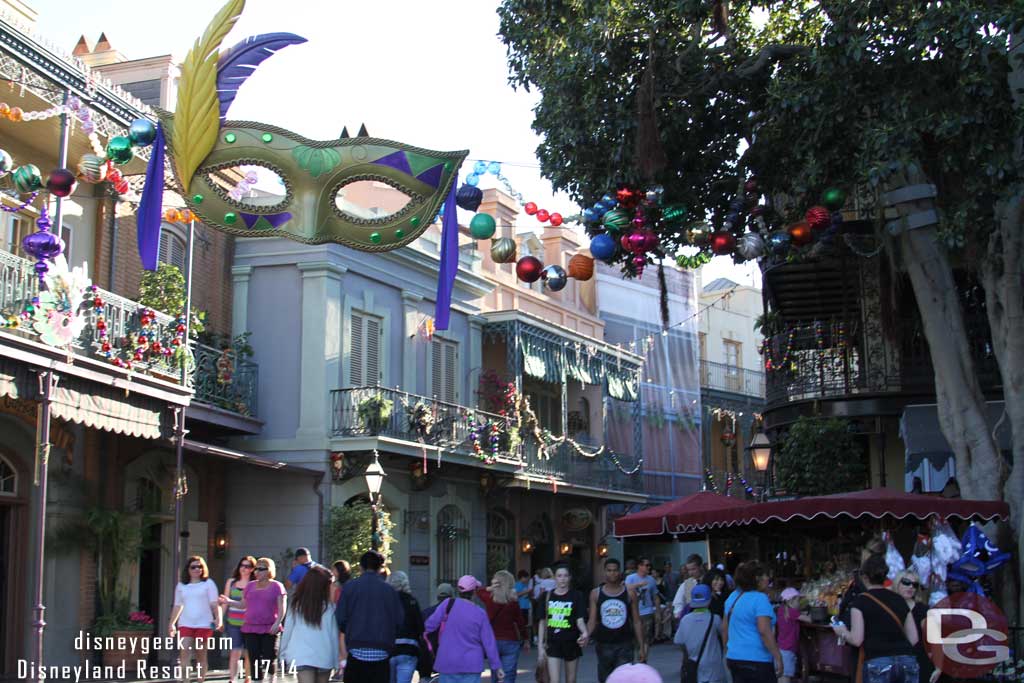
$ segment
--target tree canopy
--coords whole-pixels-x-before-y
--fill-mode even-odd
[[[887,0],[708,2],[704,0],[545,0],[505,0],[500,8],[501,35],[508,47],[512,84],[542,92],[533,128],[545,138],[537,151],[545,177],[586,206],[620,183],[662,184],[667,201],[685,203],[694,215],[720,225],[742,180],[756,174],[764,195],[789,197],[788,206],[777,206],[780,224],[798,219],[828,185],[875,185],[890,163],[917,160],[940,190],[943,235],[952,246],[967,242],[993,220],[994,201],[1008,192],[1021,176],[1012,141],[1020,133],[1021,119],[1008,87],[1010,34],[1021,18],[1020,3],[983,1],[897,2]],[[635,151],[638,128],[638,91],[646,69],[653,69],[655,112],[668,165],[653,177],[645,178]],[[685,230],[660,236],[668,245],[685,245]],[[722,6],[730,9],[725,25],[715,18]]]

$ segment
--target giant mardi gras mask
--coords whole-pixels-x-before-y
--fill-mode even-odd
[[[225,117],[239,87],[261,62],[285,46],[306,42],[302,37],[284,33],[253,36],[220,54],[219,45],[244,8],[244,0],[230,0],[218,13],[184,60],[175,113],[162,112],[139,212],[140,251],[145,268],[155,268],[161,218],[164,142],[172,160],[173,171],[187,205],[204,223],[219,230],[244,237],[284,237],[310,244],[337,242],[362,251],[386,251],[400,247],[417,238],[431,222],[454,183],[460,164],[469,152],[436,152],[367,136],[315,142],[283,129],[259,123],[228,121]],[[360,217],[341,209],[336,199],[340,189],[360,180],[380,181],[404,193],[410,200],[397,212],[384,217]],[[217,173],[243,166],[258,166],[272,170],[283,180],[286,195],[271,206],[233,200]]]

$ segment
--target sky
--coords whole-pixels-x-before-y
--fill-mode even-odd
[[[464,170],[476,160],[498,161],[515,189],[542,208],[568,216],[580,210],[565,193],[554,193],[549,182],[541,177],[535,151],[541,139],[531,128],[538,93],[514,89],[509,85],[505,47],[498,36],[497,0],[290,0],[247,0],[245,11],[224,43],[225,47],[253,34],[288,31],[307,38],[306,44],[288,47],[263,63],[238,93],[229,117],[272,123],[313,139],[335,139],[346,125],[353,136],[364,123],[370,135],[435,150],[471,150]],[[104,31],[112,46],[131,60],[168,53],[181,60],[222,3],[218,0],[136,0],[132,2],[105,0],[75,3],[64,0],[25,0],[40,13],[36,31],[69,53],[83,33],[91,48]],[[733,266],[729,258],[717,257],[703,272],[704,283],[721,276],[750,283],[751,268]],[[500,186],[491,175],[481,182],[481,188]],[[521,216],[520,227],[530,218]]]

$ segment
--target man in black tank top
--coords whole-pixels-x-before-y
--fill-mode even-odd
[[[591,639],[595,641],[598,661],[598,681],[603,683],[616,667],[633,662],[634,643],[640,643],[640,661],[645,661],[647,657],[636,595],[622,583],[621,563],[617,559],[609,558],[604,561],[605,582],[591,591],[589,617],[587,628]]]

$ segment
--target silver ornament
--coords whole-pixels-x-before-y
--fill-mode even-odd
[[[566,286],[568,279],[566,271],[560,265],[551,265],[544,268],[540,276],[544,282],[546,287],[552,291],[556,292],[562,290]]]
[[[765,247],[764,242],[760,234],[753,232],[745,234],[738,240],[736,250],[739,255],[747,260],[757,259],[764,254]]]

